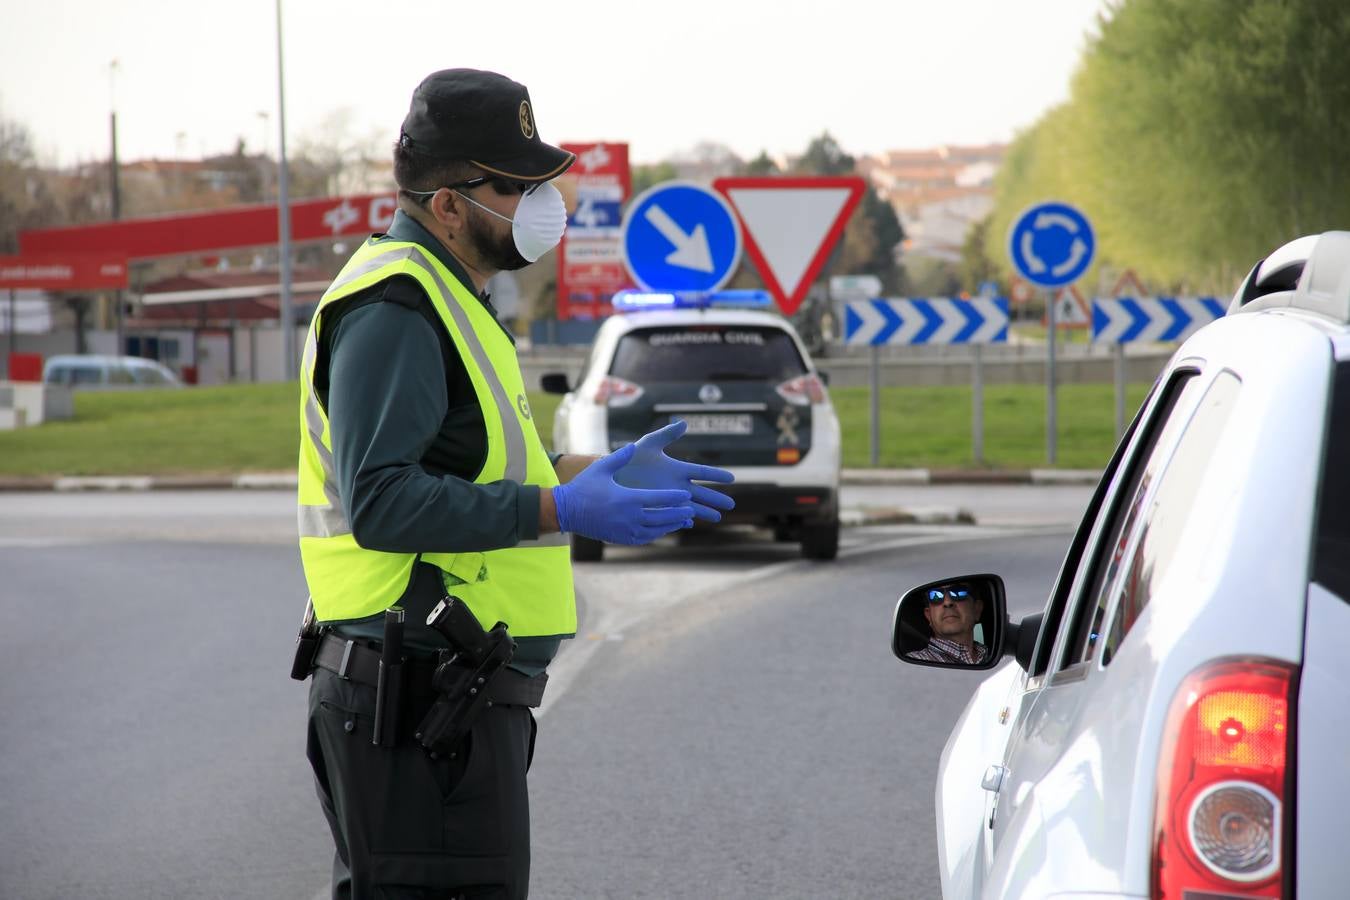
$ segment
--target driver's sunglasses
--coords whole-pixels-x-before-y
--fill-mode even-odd
[[[950,597],[953,601],[958,602],[969,600],[969,591],[965,589],[950,589],[946,590],[936,589],[930,589],[928,593],[928,601],[930,605],[941,605],[946,597]]]

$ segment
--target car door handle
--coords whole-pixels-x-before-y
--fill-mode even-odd
[[[1006,767],[999,765],[992,765],[987,768],[982,780],[982,788],[993,793],[998,793],[1001,789],[1005,782],[1008,771]]]

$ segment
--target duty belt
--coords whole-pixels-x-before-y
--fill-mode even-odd
[[[374,687],[378,684],[380,651],[361,642],[345,639],[329,631],[320,641],[314,660],[314,665],[335,673],[341,678]],[[487,688],[487,699],[497,705],[540,706],[548,676],[544,673],[531,677],[505,667]],[[405,687],[412,695],[429,697],[435,694],[431,681],[436,665],[434,658],[410,657],[403,662]]]

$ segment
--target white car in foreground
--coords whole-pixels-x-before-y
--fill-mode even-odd
[[[799,541],[805,557],[826,560],[836,557],[839,537],[838,489],[841,464],[840,426],[824,382],[790,322],[767,309],[772,300],[759,291],[727,291],[712,295],[622,293],[615,298],[616,313],[601,326],[577,383],[572,387],[563,373],[544,375],[543,389],[565,394],[554,416],[553,449],[565,453],[604,454],[680,418],[688,423],[688,432],[667,451],[685,460],[731,470],[736,483],[718,488],[736,499],[736,508],[722,517],[725,523],[750,523],[773,528],[777,539]],[[573,558],[594,561],[602,557],[602,543],[573,535]]]
[[[1016,656],[979,686],[944,749],[936,793],[941,878],[945,898],[1165,898],[1171,900],[1350,897],[1350,880],[1341,869],[1346,802],[1350,800],[1350,712],[1342,663],[1350,649],[1350,232],[1329,232],[1283,246],[1251,271],[1225,317],[1198,332],[1178,349],[1117,449],[1072,541],[1044,612],[1009,623],[1002,581],[995,575],[958,576],[908,591],[897,606],[892,649],[905,663],[994,668],[1005,654]],[[980,662],[934,662],[933,637],[941,637]]]

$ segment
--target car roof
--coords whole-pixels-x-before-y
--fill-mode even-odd
[[[1255,266],[1239,288],[1228,308],[1229,315],[1291,315],[1318,328],[1332,337],[1339,358],[1350,344],[1346,339],[1350,332],[1350,231],[1330,231],[1321,234],[1302,237],[1279,248]]]
[[[163,365],[157,361],[134,356],[118,356],[102,354],[59,354],[49,357],[45,362],[45,366],[60,365],[99,365],[122,364],[134,367],[159,367]]]
[[[660,310],[617,314],[606,320],[605,327],[612,331],[623,333],[643,327],[656,327],[695,324],[713,324],[775,327],[787,331],[794,331],[790,323],[781,316],[771,313],[753,310],[723,309],[690,309]]]

